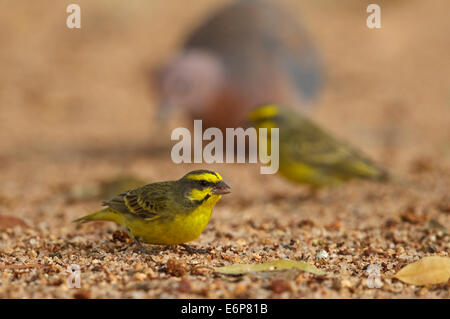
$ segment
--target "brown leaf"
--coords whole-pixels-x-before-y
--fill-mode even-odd
[[[428,157],[419,157],[412,161],[410,167],[410,171],[413,173],[419,173],[428,172],[432,170],[434,166],[432,162],[432,159]]]
[[[25,227],[27,227],[27,224],[21,219],[13,216],[5,215],[0,215],[0,230],[3,230],[8,228],[12,228],[16,226]]]
[[[412,224],[420,224],[424,223],[428,220],[428,216],[424,215],[418,215],[414,210],[410,209],[407,210],[407,211],[400,215],[402,221]]]
[[[298,223],[298,227],[301,228],[307,228],[309,229],[315,226],[314,222],[312,220],[308,219],[304,219],[302,220]]]
[[[416,262],[408,265],[401,269],[394,277],[406,283],[420,286],[421,285],[436,284],[440,283],[447,282],[450,276],[450,257],[432,256],[430,257],[425,257]]]
[[[334,221],[334,222],[324,227],[328,230],[331,231],[335,230],[339,230],[341,227],[342,226],[340,221]]]

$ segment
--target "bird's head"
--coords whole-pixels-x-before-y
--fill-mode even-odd
[[[230,193],[231,187],[225,183],[219,173],[207,170],[197,170],[188,173],[180,179],[181,184],[183,184],[186,190],[186,197],[193,201],[200,202],[202,203],[210,198],[218,200],[222,195]]]
[[[164,120],[174,108],[179,108],[183,111],[193,116],[200,117],[205,112],[205,108],[216,98],[220,91],[225,79],[224,67],[218,57],[208,51],[197,49],[190,49],[182,52],[170,61],[160,73],[157,79],[160,98],[160,103],[157,116],[160,120]]]
[[[271,104],[269,105],[265,105],[257,108],[251,111],[248,116],[248,119],[251,124],[257,128],[278,128],[285,118],[285,110],[281,107],[275,104]]]

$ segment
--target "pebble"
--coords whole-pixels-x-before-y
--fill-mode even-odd
[[[322,261],[328,259],[329,255],[328,254],[325,250],[320,250],[316,255],[315,260],[318,261]]]

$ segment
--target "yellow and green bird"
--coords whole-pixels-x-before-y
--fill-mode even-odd
[[[249,121],[257,128],[268,128],[267,146],[270,151],[270,128],[279,128],[279,174],[294,182],[307,184],[315,188],[331,185],[336,185],[354,178],[384,181],[388,178],[388,174],[354,149],[334,138],[310,120],[298,113],[288,108],[276,105],[267,105],[254,109],[249,115]]]
[[[213,208],[222,195],[230,193],[230,187],[223,180],[219,173],[207,170],[196,170],[187,174],[177,181],[158,182],[127,191],[103,203],[106,208],[92,214],[79,218],[74,222],[83,222],[97,220],[112,221],[126,228],[138,247],[145,251],[139,242],[142,241],[150,244],[173,245],[182,244],[198,239],[210,220]]]

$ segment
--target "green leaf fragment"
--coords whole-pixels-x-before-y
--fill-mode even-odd
[[[291,269],[299,269],[299,270],[312,273],[316,275],[325,275],[326,273],[312,265],[303,262],[291,260],[277,260],[273,261],[260,264],[236,264],[227,266],[219,267],[215,267],[215,271],[222,274],[235,275],[257,272],[277,271]]]

